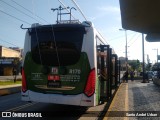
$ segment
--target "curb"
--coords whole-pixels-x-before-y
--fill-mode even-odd
[[[21,86],[18,86],[14,87],[4,88],[0,89],[0,96],[9,95],[10,94],[17,93],[21,91]]]
[[[126,118],[124,114],[123,116],[124,112],[122,111],[128,111],[128,83],[121,83],[114,96],[108,109],[107,112],[106,112],[104,117],[103,120],[111,120],[115,119],[119,120],[117,119],[122,120],[128,120],[127,117]]]

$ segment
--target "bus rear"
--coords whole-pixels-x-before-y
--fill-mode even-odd
[[[50,103],[63,104],[85,106],[95,106],[95,94],[94,96],[95,90],[95,69],[92,69],[89,62],[88,56],[86,52],[82,51],[83,40],[86,33],[85,26],[81,24],[65,24],[61,25],[57,24],[55,25],[51,25],[39,26],[35,25],[31,28],[29,28],[26,34],[25,42],[24,47],[23,61],[22,74],[22,101],[32,101]]]

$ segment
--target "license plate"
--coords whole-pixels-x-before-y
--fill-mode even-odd
[[[47,87],[52,88],[57,88],[61,87],[61,82],[59,81],[48,81]]]
[[[61,85],[60,76],[58,75],[48,75],[48,80],[47,87],[54,88],[61,87]]]

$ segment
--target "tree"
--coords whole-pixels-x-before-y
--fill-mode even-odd
[[[149,62],[146,66],[146,70],[148,71],[152,70],[151,69],[152,64],[150,63]]]
[[[159,71],[160,69],[160,63],[155,63],[152,68],[152,71]]]
[[[137,60],[128,60],[128,63],[131,67],[131,69],[139,71],[139,69],[141,65],[140,66],[140,62],[137,58]]]

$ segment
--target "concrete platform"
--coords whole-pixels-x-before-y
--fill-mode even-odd
[[[160,86],[155,85],[151,80],[149,83],[142,83],[141,84],[142,80],[136,80],[132,82],[130,79],[128,83],[122,83],[116,93],[108,110],[106,114],[105,115],[104,120],[147,120],[159,120],[160,118]]]
[[[10,94],[16,93],[21,91],[21,84],[16,84],[14,85],[10,85],[0,86],[0,96],[2,96]]]
[[[119,120],[127,120],[127,118],[125,116],[123,111],[128,111],[128,83],[122,83],[119,87],[119,88],[116,93],[107,112],[104,118],[104,120],[116,120],[114,119]]]

